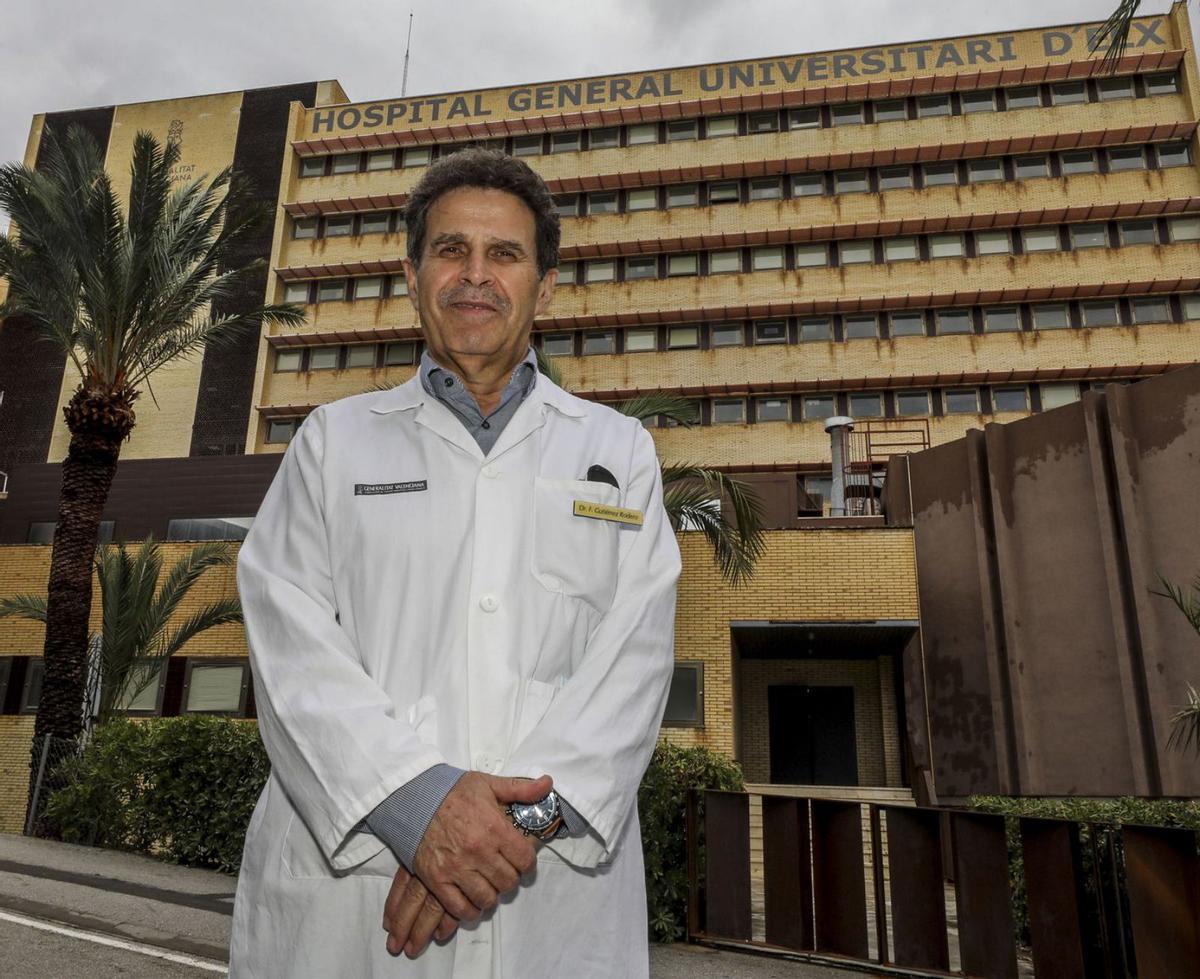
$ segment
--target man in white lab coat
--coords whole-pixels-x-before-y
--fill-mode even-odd
[[[313,410],[295,434],[240,552],[237,568],[262,732],[273,770],[250,822],[235,907],[231,953],[232,976],[547,977],[568,970],[574,979],[647,976],[646,904],[636,792],[657,735],[670,680],[679,549],[663,509],[660,470],[651,438],[637,421],[568,394],[536,371],[529,342],[533,319],[549,306],[557,275],[559,225],[546,185],[522,162],[493,151],[465,150],[433,165],[408,199],[406,277],[428,347],[416,376],[392,390],[346,397]]]

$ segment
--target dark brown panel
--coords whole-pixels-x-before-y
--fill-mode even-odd
[[[750,880],[749,796],[743,793],[710,792],[705,792],[706,933],[712,937],[745,940],[752,939]]]
[[[861,808],[859,804],[814,800],[812,806],[813,884],[815,916],[815,937],[817,950],[866,959],[869,953],[867,921]]]
[[[1125,827],[1123,831],[1127,884],[1137,966],[1139,979],[1177,979],[1184,976],[1195,976],[1200,968],[1200,861],[1197,857],[1197,834],[1189,830],[1137,827]]]
[[[1062,979],[1085,979],[1083,908],[1081,890],[1082,879],[1078,825],[1074,823],[1032,819],[1021,819],[1021,833],[1035,973]]]
[[[799,950],[812,950],[814,946],[813,923],[813,904],[809,834],[808,802],[800,799],[764,796],[762,800],[764,889],[765,893],[765,940],[771,944]]]
[[[941,853],[940,826],[941,816],[938,812],[896,807],[886,809],[893,936],[896,963],[899,967],[949,970],[949,960]]]
[[[1017,979],[1017,968],[1015,942],[1008,883],[1008,856],[1003,817],[956,813],[951,816],[955,862],[957,916],[962,970],[968,974],[986,979]]]

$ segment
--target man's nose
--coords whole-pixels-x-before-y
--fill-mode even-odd
[[[460,274],[462,280],[473,285],[482,285],[492,280],[492,273],[486,252],[478,250],[472,250],[464,262]]]

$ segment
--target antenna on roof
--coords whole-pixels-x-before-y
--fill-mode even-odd
[[[410,10],[410,17],[404,62],[402,81],[401,99],[406,96],[407,83],[411,44],[411,39],[413,15]]]

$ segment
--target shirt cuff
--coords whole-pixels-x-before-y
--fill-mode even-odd
[[[401,863],[411,871],[417,850],[433,817],[450,791],[464,774],[464,770],[445,764],[438,764],[426,770],[396,790],[366,817],[366,824],[373,833],[387,844]]]
[[[565,801],[560,797],[560,805],[562,817],[562,826],[556,835],[557,839],[566,836],[580,836],[585,835],[590,827],[586,819]]]

